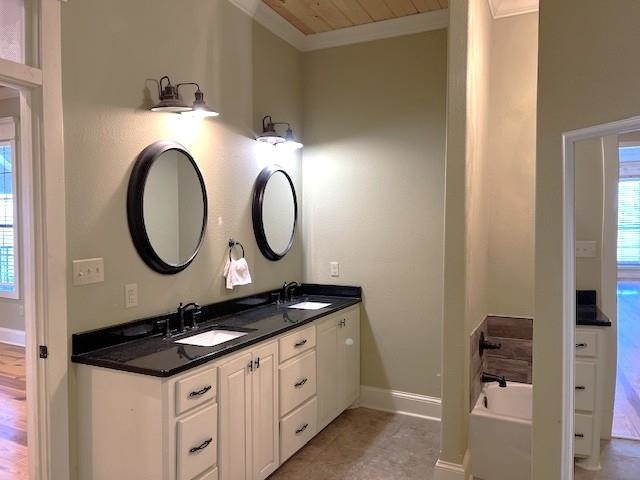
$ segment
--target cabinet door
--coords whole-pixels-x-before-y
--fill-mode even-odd
[[[263,480],[279,466],[279,416],[277,375],[278,371],[278,342],[272,342],[253,351],[254,368],[251,376],[252,380],[253,469],[253,480]]]
[[[322,429],[336,417],[339,413],[337,379],[339,371],[338,364],[339,360],[338,355],[338,326],[339,319],[333,316],[318,325],[316,335],[317,375],[318,422],[318,432]]]
[[[339,411],[342,411],[354,403],[358,398],[360,394],[360,332],[359,309],[355,309],[345,313],[340,319],[338,333],[339,374],[338,379],[339,383],[338,387]]]
[[[220,478],[227,480],[251,480],[252,471],[251,466],[252,453],[251,394],[252,373],[249,366],[252,361],[251,353],[247,353],[237,356],[220,366],[219,371],[219,405],[220,411],[219,460]]]

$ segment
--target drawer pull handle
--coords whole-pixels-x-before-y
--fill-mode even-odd
[[[294,347],[297,348],[304,346],[307,342],[307,339],[304,339],[294,344]]]
[[[295,431],[295,434],[299,434],[306,430],[310,424],[306,423],[303,425]]]
[[[212,442],[214,438],[210,437],[199,445],[199,446],[191,448],[189,451],[190,454],[194,454],[199,452],[203,450],[209,446]]]
[[[208,392],[208,391],[212,389],[212,385],[208,385],[197,391],[193,391],[189,393],[188,398],[193,398],[201,396]]]
[[[294,385],[295,388],[299,388],[306,384],[308,380],[308,378],[304,378],[296,383]]]
[[[575,433],[574,436],[578,438],[584,438],[584,434],[580,433]]]
[[[575,386],[575,389],[578,390],[586,390],[586,387],[581,385],[577,386]]]
[[[588,344],[586,343],[576,343],[576,348],[584,348],[588,346]]]

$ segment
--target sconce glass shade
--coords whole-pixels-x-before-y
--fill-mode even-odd
[[[182,114],[200,117],[210,117],[219,116],[219,113],[215,111],[205,103],[204,99],[204,95],[202,91],[198,90],[195,93],[195,99],[193,105],[189,111],[183,111]]]
[[[257,137],[257,141],[268,143],[272,145],[280,144],[281,143],[286,142],[286,138],[278,134],[275,130],[274,123],[268,123],[263,129],[262,134]]]

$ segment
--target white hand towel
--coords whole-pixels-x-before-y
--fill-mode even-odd
[[[252,282],[248,265],[244,257],[236,260],[235,259],[227,260],[224,269],[224,275],[226,278],[226,288],[231,290],[236,286],[249,284]]]

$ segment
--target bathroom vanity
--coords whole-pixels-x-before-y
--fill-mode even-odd
[[[77,363],[77,389],[79,478],[103,479],[194,480],[261,480],[268,476],[339,414],[358,399],[360,380],[360,288],[302,285],[303,299],[329,305],[311,310],[291,308],[299,299],[283,304],[272,304],[273,292],[206,306],[197,330],[168,338],[163,334],[166,319],[171,326],[178,320],[174,317],[156,317],[100,330],[74,335],[73,362]],[[191,345],[188,337],[212,330],[243,332],[241,336],[213,346]]]
[[[602,406],[605,396],[614,392],[606,392],[604,379],[605,371],[605,365],[607,354],[603,328],[611,327],[611,322],[600,310],[596,305],[586,305],[578,304],[576,312],[575,349],[574,442],[574,455],[579,458],[578,465],[589,470],[600,470],[600,440],[603,435],[601,426],[602,422]]]

